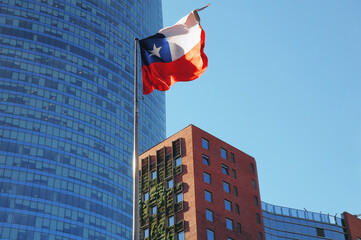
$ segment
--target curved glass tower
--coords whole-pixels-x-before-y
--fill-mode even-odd
[[[0,5],[0,239],[132,239],[132,173],[134,37],[142,38],[155,33],[162,25],[161,1],[120,0],[1,0]],[[165,95],[161,92],[153,92],[140,103],[140,152],[165,138]]]

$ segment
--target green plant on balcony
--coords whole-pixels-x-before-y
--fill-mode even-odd
[[[174,170],[174,175],[180,174],[182,171],[182,165],[177,166]]]
[[[181,211],[182,209],[183,211],[183,201],[176,203],[174,207],[174,211],[177,212]]]
[[[150,235],[151,239],[156,239],[157,235],[157,219],[156,215],[152,216],[151,216],[149,220],[150,222]]]
[[[179,182],[181,183],[176,184],[174,188],[175,188],[174,192],[177,193],[178,193],[183,191],[183,182]]]

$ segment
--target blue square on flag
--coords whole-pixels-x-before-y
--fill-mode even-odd
[[[139,42],[141,46],[141,52],[142,60],[144,65],[150,65],[151,63],[158,62],[171,62],[172,60],[169,44],[165,35],[158,33],[157,34],[141,40]]]

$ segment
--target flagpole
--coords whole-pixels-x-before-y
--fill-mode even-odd
[[[135,38],[135,51],[134,74],[134,141],[133,164],[133,182],[134,180],[133,187],[133,240],[139,240],[139,175],[138,142],[138,107],[138,80],[137,82],[138,74],[138,43],[139,39]]]

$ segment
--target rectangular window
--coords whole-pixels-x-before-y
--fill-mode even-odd
[[[149,192],[147,192],[143,194],[143,201],[145,201],[149,200]]]
[[[233,189],[234,196],[238,196],[238,190],[236,186],[234,186]]]
[[[235,212],[239,215],[240,214],[239,205],[237,204],[235,204]]]
[[[205,172],[203,172],[204,179],[204,183],[205,182],[209,184],[211,184],[211,175]]]
[[[222,148],[221,149],[221,157],[225,159],[227,159],[227,150],[226,150]]]
[[[238,233],[242,233],[241,224],[237,222],[237,229]]]
[[[226,175],[229,175],[228,166],[227,166],[223,164],[222,165],[222,173]]]
[[[174,185],[173,179],[171,179],[167,181],[167,187],[166,185],[167,189],[168,189],[172,188]]]
[[[262,233],[260,232],[258,232],[258,240],[263,240]],[[361,239],[357,239],[360,240],[361,240]]]
[[[211,222],[213,222],[213,211],[206,209],[206,219]]]
[[[212,202],[212,193],[206,190],[205,191],[205,200],[209,202]]]
[[[256,196],[254,196],[254,201],[256,206],[260,206],[259,205],[258,197]]]
[[[182,201],[183,201],[183,193],[180,193],[176,195],[176,203],[178,203]]]
[[[320,228],[316,228],[316,230],[317,236],[321,237],[325,237],[324,229]]]
[[[258,224],[261,224],[260,216],[257,212],[256,214],[256,219]]]
[[[230,184],[226,182],[223,181],[223,189],[225,192],[230,193]]]
[[[235,180],[236,178],[236,170],[234,169],[232,169],[232,176]]]
[[[151,180],[156,179],[157,175],[157,172],[156,171],[152,171],[151,174]]]
[[[203,160],[203,164],[208,165],[206,166],[210,166],[210,160],[208,156],[204,155],[202,156]]]
[[[145,238],[149,237],[149,228],[147,228],[143,230],[143,238]]]
[[[253,178],[252,180],[252,186],[255,190],[257,187],[256,182]]]
[[[250,163],[251,171],[254,175],[255,171],[254,164],[252,163]]]
[[[229,211],[232,211],[232,203],[228,200],[225,199],[224,201],[225,209]]]
[[[182,163],[182,158],[180,157],[174,160],[175,162],[175,167],[180,166]]]
[[[155,206],[151,208],[151,215],[150,213],[151,216],[157,214],[157,206]]]
[[[215,236],[214,231],[213,231],[209,229],[207,229],[207,240],[215,240]]]
[[[175,225],[174,224],[174,216],[170,216],[169,218],[168,216],[168,227],[171,226]]]
[[[226,228],[230,230],[233,230],[233,220],[226,218]]]
[[[209,150],[209,141],[206,139],[202,138],[202,147],[205,149]]]
[[[184,231],[180,231],[182,232],[177,233],[177,240],[185,240],[184,233]]]
[[[233,155],[233,153],[229,153],[231,154],[231,162],[234,163],[235,163],[234,153]]]

